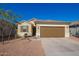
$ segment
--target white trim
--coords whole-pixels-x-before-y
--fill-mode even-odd
[[[56,24],[37,24],[37,26],[67,26],[67,25],[56,25]],[[69,26],[69,25],[68,26]]]
[[[65,37],[69,37],[69,25],[59,25],[47,24],[38,24],[36,25],[36,29],[37,33],[36,31],[36,37],[40,37],[40,26],[64,26],[65,28]],[[39,30],[38,28],[39,26]]]

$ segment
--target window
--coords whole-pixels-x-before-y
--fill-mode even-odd
[[[21,32],[28,32],[28,26],[24,26],[26,25],[22,26],[21,27]]]

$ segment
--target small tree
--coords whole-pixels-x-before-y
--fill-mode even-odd
[[[16,21],[17,18],[21,18],[20,17],[16,15],[12,12],[10,10],[6,10],[0,9],[0,18],[4,21],[8,21],[10,23],[4,22],[5,23],[1,24],[0,29],[2,32],[2,41],[4,41],[3,38],[3,34],[4,26],[9,26],[11,29],[9,33],[9,35],[8,40],[9,40],[12,30],[13,27],[16,31],[16,28],[14,27],[17,27],[12,25],[14,24],[18,21]],[[2,26],[2,27],[1,28],[1,26]]]
[[[21,17],[14,14],[14,13],[9,10],[7,12],[8,16],[8,20],[12,22],[8,24],[7,24],[11,29],[10,30],[8,39],[9,41],[11,34],[13,28],[16,32],[16,23],[17,23],[16,19]],[[13,26],[13,24],[14,24],[14,25]],[[16,34],[15,33],[15,35],[16,35]]]

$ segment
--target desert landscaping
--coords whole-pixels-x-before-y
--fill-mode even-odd
[[[30,37],[31,41],[29,41],[26,39],[17,39],[9,41],[5,41],[4,44],[1,42],[0,43],[0,55],[3,56],[44,56],[45,55],[42,47],[41,42],[40,40],[36,40],[36,39],[31,38]]]

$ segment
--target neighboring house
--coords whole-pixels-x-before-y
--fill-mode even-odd
[[[24,37],[25,34],[29,35],[27,36],[32,36],[32,27],[30,23],[25,21],[24,21],[17,23],[18,26],[17,33],[19,37]]]
[[[78,36],[79,38],[79,21],[75,22],[72,22],[70,25],[70,32],[71,36]]]
[[[34,24],[34,27],[36,27],[36,32],[35,33],[36,33],[36,37],[46,37],[46,38],[49,37],[50,38],[50,37],[56,37],[57,38],[58,37],[59,38],[59,37],[69,37],[70,36],[70,33],[69,33],[69,24],[70,24],[70,22],[63,22],[63,21],[53,21],[53,20],[36,20],[36,19],[31,20],[31,23]],[[35,23],[35,24],[34,23]]]

